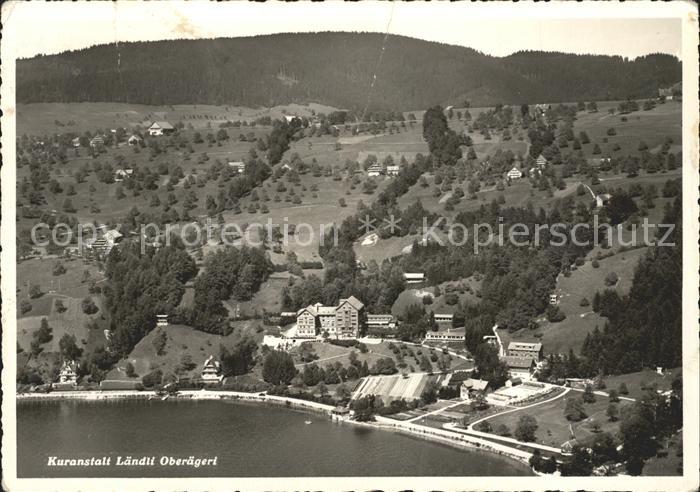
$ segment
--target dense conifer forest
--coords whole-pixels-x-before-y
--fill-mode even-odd
[[[445,45],[401,36],[391,36],[375,33],[307,33],[303,34],[278,34],[245,38],[121,43],[17,61],[17,101],[21,103],[42,102],[117,102],[151,104],[205,104],[255,106],[269,106],[294,102],[317,102],[352,110],[372,109],[412,110],[440,103],[461,105],[466,102],[475,107],[484,105],[638,98],[656,96],[657,89],[681,81],[681,62],[671,55],[655,54],[630,60],[619,57],[568,54],[552,52],[519,52],[503,58],[489,56],[469,48]],[[378,63],[383,42],[386,50]]]

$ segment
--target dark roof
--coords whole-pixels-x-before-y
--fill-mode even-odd
[[[360,311],[363,307],[364,309],[364,305],[361,301],[355,297],[351,295],[349,298],[345,299],[341,299],[338,305],[339,308],[344,302],[348,302],[352,307]]]
[[[165,130],[174,130],[174,127],[169,122],[163,121],[156,121],[148,128],[154,128],[152,127],[157,126]]]
[[[534,351],[538,352],[542,347],[542,343],[520,342],[510,342],[508,346],[508,350],[519,350]]]
[[[463,381],[462,384],[463,386],[476,391],[483,391],[487,389],[489,382],[485,380],[468,378],[468,379]]]

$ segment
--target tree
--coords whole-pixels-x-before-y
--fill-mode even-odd
[[[481,411],[489,408],[489,405],[484,394],[480,391],[475,394],[472,398],[470,404],[470,409],[473,411]]]
[[[591,458],[588,449],[582,446],[576,446],[573,451],[573,455],[569,461],[562,463],[560,468],[562,476],[590,476],[593,470],[593,466],[591,462]]]
[[[530,466],[536,471],[540,471],[542,467],[542,463],[543,461],[540,450],[539,449],[535,449],[529,461]]]
[[[507,437],[511,435],[511,434],[510,430],[506,424],[499,424],[495,429],[495,433],[500,436]]]
[[[34,334],[34,338],[38,344],[44,344],[50,342],[53,338],[52,333],[52,329],[49,324],[47,318],[42,318],[40,323],[40,327]]]
[[[595,402],[596,398],[591,385],[590,384],[586,384],[582,397],[582,401],[585,403],[591,403]]]
[[[558,306],[549,305],[546,310],[546,314],[548,321],[554,323],[562,321],[567,317],[561,310]]]
[[[629,393],[627,386],[625,382],[621,382],[618,388],[618,390],[619,394],[624,395],[628,395]]]
[[[529,415],[522,415],[519,420],[515,432],[515,436],[519,441],[528,442],[534,441],[536,438],[535,433],[538,427],[537,420],[533,417]]]
[[[20,303],[20,310],[21,314],[25,314],[32,310],[32,306],[31,302],[25,299],[23,299]]]
[[[610,271],[606,276],[604,280],[605,285],[609,287],[613,286],[618,283],[619,278],[617,274],[613,271]]]
[[[489,381],[492,387],[497,388],[503,386],[508,377],[508,369],[498,356],[497,349],[491,345],[486,343],[480,343],[474,352],[474,360],[477,370],[479,378]]]
[[[617,446],[618,444],[615,438],[609,433],[605,432],[596,436],[591,448],[592,455],[591,458],[592,462],[596,467],[607,463],[616,463],[619,459],[619,454],[617,450]]]
[[[266,357],[263,365],[262,376],[265,381],[275,385],[283,384],[287,385],[293,379],[297,372],[292,358],[289,354],[283,351],[273,350]]]
[[[84,298],[81,302],[81,306],[82,310],[85,314],[91,315],[97,313],[99,309],[90,296]]]
[[[438,360],[437,364],[439,369],[442,373],[446,373],[449,369],[451,364],[450,363],[450,359],[449,355],[445,354],[442,354]]]
[[[30,298],[35,299],[41,297],[43,294],[39,285],[34,284],[30,286],[29,291],[28,293]]]
[[[60,261],[55,263],[53,268],[52,273],[54,276],[58,276],[62,275],[66,273],[66,268]]]
[[[220,346],[220,352],[219,356],[221,363],[221,371],[224,376],[236,376],[248,373],[251,369],[254,363],[254,354],[257,349],[257,343],[249,336],[245,336],[233,345],[230,350],[223,346]]]
[[[609,400],[612,403],[619,402],[620,400],[618,394],[618,390],[612,389],[608,392]]]
[[[57,312],[60,313],[67,311],[67,309],[61,299],[56,299],[54,303],[54,306]]]
[[[125,366],[125,373],[129,378],[133,378],[138,376],[135,371],[135,369],[133,365],[130,361],[128,361]]]
[[[156,355],[160,356],[164,355],[164,351],[167,341],[167,335],[164,330],[159,328],[155,334],[153,338],[152,344],[155,350]]]
[[[194,363],[190,354],[183,354],[180,359],[179,364],[177,368],[177,372],[182,373],[187,372],[193,370],[197,365]]]
[[[433,369],[432,365],[428,357],[424,354],[421,357],[420,363],[420,367],[421,371],[429,373],[432,373]]]
[[[570,421],[577,422],[581,421],[587,416],[583,408],[582,401],[577,398],[569,398],[566,400],[565,411],[565,418]]]
[[[342,401],[343,400],[348,400],[351,396],[351,392],[347,387],[345,384],[341,383],[336,389],[335,393],[337,398]]]
[[[622,446],[622,453],[625,458],[628,471],[632,474],[640,474],[644,465],[644,460],[654,455],[658,446],[655,437],[653,418],[648,409],[639,401],[628,411],[624,413],[620,426],[620,435]]]
[[[157,386],[161,384],[163,380],[163,374],[161,369],[156,369],[145,375],[142,379],[142,383],[144,387],[151,388]]]
[[[77,346],[75,336],[65,333],[59,341],[59,351],[63,360],[68,361],[74,361],[78,359],[82,354],[82,350]]]
[[[607,406],[606,414],[608,417],[609,421],[614,422],[618,419],[619,412],[617,404],[611,403]]]
[[[611,225],[616,225],[621,223],[638,211],[638,208],[632,197],[628,194],[623,192],[613,194],[605,208],[605,210],[610,220]]]
[[[477,431],[482,432],[488,433],[492,431],[492,427],[490,423],[486,420],[483,420],[474,426],[474,427]]]
[[[431,381],[426,386],[426,387],[421,394],[420,398],[424,405],[427,405],[436,402],[438,398],[438,388],[436,383]]]

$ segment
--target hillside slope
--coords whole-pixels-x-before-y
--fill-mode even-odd
[[[38,102],[122,102],[148,104],[217,104],[270,106],[295,102],[317,102],[360,111],[370,102],[370,109],[414,110],[437,104],[462,104],[466,99],[474,106],[484,105],[612,99],[655,96],[658,88],[680,81],[682,63],[672,56],[658,54],[631,60],[615,57],[536,52],[520,52],[504,58],[488,56],[469,48],[447,45],[400,36],[389,36],[384,42],[384,35],[376,33],[300,33],[270,35],[244,38],[121,43],[23,60],[17,62],[17,101],[21,103]]]

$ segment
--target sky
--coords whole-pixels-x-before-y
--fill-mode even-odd
[[[83,48],[93,45],[127,41],[248,36],[284,32],[337,31],[359,31],[386,32],[473,48],[490,55],[505,56],[519,50],[538,50],[588,54],[618,55],[630,58],[660,51],[681,57],[681,22],[676,18],[684,2],[673,4],[591,3],[587,4],[527,3],[507,3],[494,4],[433,2],[427,3],[364,2],[360,3],[329,2],[325,3],[238,2],[216,3],[197,1],[147,2],[11,2],[3,4],[4,42],[8,26],[14,39],[17,57],[22,58]]]

